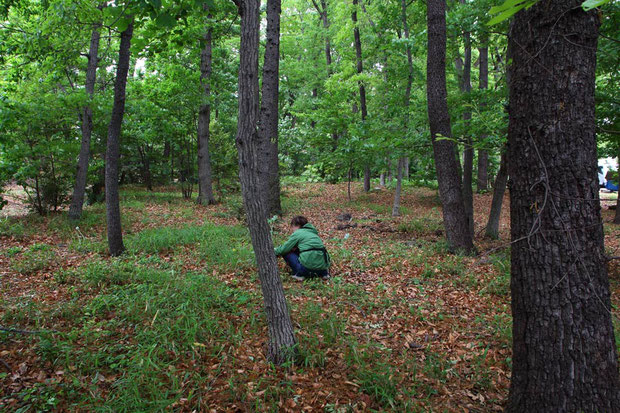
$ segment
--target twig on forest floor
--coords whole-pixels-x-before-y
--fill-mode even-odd
[[[12,372],[12,370],[10,366],[2,359],[0,357],[0,363],[8,370],[6,371]]]

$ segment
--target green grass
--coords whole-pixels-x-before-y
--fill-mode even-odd
[[[34,244],[20,254],[14,254],[14,255],[11,261],[11,269],[14,271],[23,275],[27,275],[46,269],[55,264],[58,260],[56,252],[52,249],[50,245],[44,244]]]
[[[88,301],[81,304],[82,312],[70,331],[42,337],[37,346],[38,355],[59,369],[64,369],[72,379],[72,390],[83,395],[72,406],[92,406],[101,411],[148,411],[166,409],[182,397],[188,398],[199,397],[193,389],[209,390],[207,368],[232,346],[238,346],[242,337],[243,323],[235,324],[235,316],[241,316],[241,307],[257,301],[257,297],[229,286],[209,276],[198,273],[181,273],[175,270],[153,266],[158,261],[152,261],[147,266],[133,256],[120,259],[100,260],[84,265],[65,276],[84,288],[97,288],[98,294]],[[110,394],[104,396],[95,384],[102,380],[110,380]],[[181,377],[176,365],[182,363],[196,363],[197,369],[189,369]],[[80,302],[82,294],[76,294],[74,300]],[[23,400],[25,407],[30,400]]]
[[[432,234],[436,234],[443,231],[443,222],[439,219],[435,217],[430,216],[428,217],[417,217],[404,221],[399,224],[398,229],[401,232],[417,234],[422,235]]]
[[[497,276],[491,279],[485,287],[479,292],[484,293],[507,297],[510,295],[510,250],[509,248],[491,256],[491,261],[497,270]]]

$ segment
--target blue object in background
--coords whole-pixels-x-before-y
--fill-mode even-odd
[[[619,187],[618,184],[615,184],[609,180],[607,180],[605,185],[606,189],[610,190],[611,191],[618,191]]]

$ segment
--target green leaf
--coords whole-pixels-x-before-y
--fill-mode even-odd
[[[490,20],[487,24],[489,26],[494,25],[508,19],[518,12],[524,8],[528,8],[536,4],[537,0],[506,0],[502,5],[498,6],[492,7],[489,12],[491,14],[498,14]]]
[[[139,52],[143,50],[147,43],[146,39],[144,38],[133,38],[132,41],[131,48],[133,52]]]
[[[155,21],[155,22],[159,27],[170,28],[174,27],[176,24],[176,20],[174,17],[167,13],[163,13],[159,15],[158,15]]]
[[[120,16],[123,10],[119,7],[114,7],[108,6],[103,9],[102,14],[103,12],[104,22],[108,25],[109,25],[115,22]]]
[[[116,22],[115,27],[116,27],[118,31],[122,32],[126,30],[128,28],[130,21],[130,19],[125,18],[121,18]]]
[[[587,0],[582,3],[582,8],[586,11],[588,11],[601,6],[610,2],[610,0]]]

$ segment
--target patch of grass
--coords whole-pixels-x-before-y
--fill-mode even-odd
[[[70,332],[57,334],[52,338],[42,338],[36,349],[43,359],[63,368],[71,366],[73,379],[87,396],[89,405],[111,411],[145,411],[166,409],[182,397],[191,397],[194,388],[202,388],[208,391],[207,370],[226,348],[240,345],[242,334],[234,320],[241,315],[241,307],[255,298],[247,293],[230,287],[215,279],[198,273],[182,273],[141,264],[139,259],[131,258],[102,260],[77,268],[72,276],[81,282],[100,288],[99,294],[83,305],[82,319],[74,322],[74,327]],[[109,392],[104,399],[99,391],[86,391],[91,383],[110,382]],[[186,370],[181,377],[177,364],[190,362],[200,368]]]
[[[195,253],[197,257],[206,261],[212,265],[232,267],[252,265],[253,255],[247,229],[240,226],[218,226],[211,224],[206,224],[201,226],[188,225],[180,228],[170,227],[164,227],[146,230],[126,238],[126,246],[129,253],[158,253],[164,251],[172,251],[181,246],[195,244]]]
[[[405,357],[405,365],[398,367],[390,363],[391,357],[388,349],[382,349],[371,344],[362,344],[350,339],[346,344],[345,363],[354,370],[354,379],[359,385],[360,390],[372,397],[378,404],[393,411],[409,412],[414,410],[413,398],[418,394],[420,384],[415,379],[417,372],[417,366],[414,361]]]
[[[437,234],[443,231],[443,223],[440,218],[430,217],[417,217],[404,221],[399,224],[398,229],[401,232],[417,234],[422,235],[433,234]]]
[[[497,271],[497,276],[489,280],[487,284],[480,292],[483,292],[505,297],[510,295],[510,273],[511,269],[510,258],[510,250],[508,249],[495,255],[490,258]]]
[[[229,217],[234,218],[240,221],[245,221],[245,209],[242,196],[239,192],[234,194],[232,194],[223,200],[223,203],[226,207],[227,211]]]
[[[21,239],[27,235],[28,231],[26,227],[22,222],[10,217],[0,218],[0,236],[13,237],[17,239]]]
[[[18,246],[14,246],[12,247],[5,249],[7,250],[2,251],[2,254],[9,258],[14,256],[22,252],[23,251],[22,247]]]
[[[503,347],[508,348],[512,345],[512,317],[508,309],[504,307],[504,311],[494,315],[493,318],[492,327],[495,335],[502,345]]]
[[[48,244],[33,244],[18,257],[14,257],[12,260],[11,265],[12,270],[24,275],[28,275],[48,268],[58,261],[58,259],[54,250]]]

